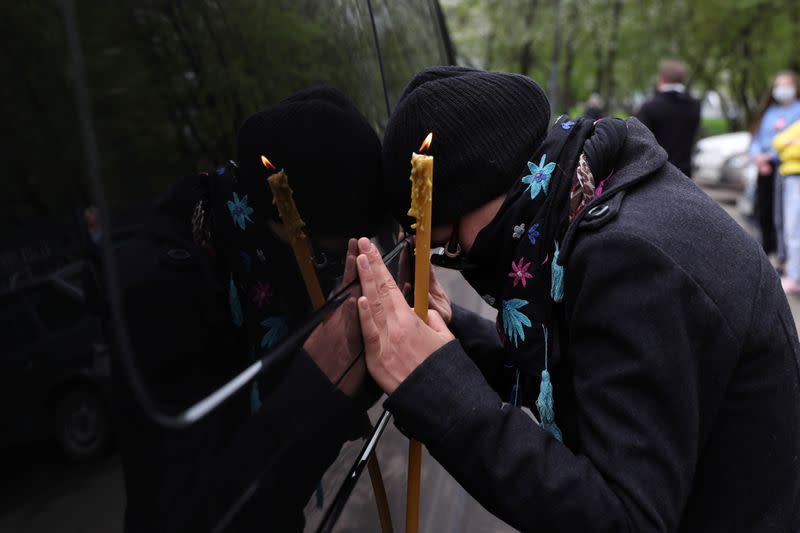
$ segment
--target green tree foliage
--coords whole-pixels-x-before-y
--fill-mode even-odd
[[[690,68],[690,87],[696,92],[715,90],[721,94],[732,127],[741,128],[750,123],[760,98],[768,89],[775,71],[800,67],[800,3],[795,0],[442,0],[452,35],[461,62],[485,68],[526,73],[548,88],[559,112],[566,112],[595,92],[600,93],[616,112],[632,112],[634,94],[651,92],[659,62],[667,58],[681,58]]]

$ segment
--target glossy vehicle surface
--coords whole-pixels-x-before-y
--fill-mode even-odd
[[[109,376],[135,331],[111,296],[120,270],[103,264],[140,231],[147,211],[180,177],[213,170],[236,157],[236,131],[246,117],[308,87],[323,83],[343,91],[380,135],[394,104],[412,75],[426,66],[453,63],[453,54],[439,6],[435,0],[296,0],[248,0],[187,2],[148,0],[126,3],[50,0],[32,3],[7,3],[0,7],[0,24],[7,42],[0,65],[4,81],[0,89],[7,134],[0,146],[4,177],[0,183],[0,406],[3,416],[0,447],[0,531],[123,532],[126,503],[125,466],[119,455],[119,428],[127,423],[113,407],[115,391]],[[356,440],[344,445],[306,506],[306,530],[319,524],[364,441]],[[343,511],[348,528],[380,530],[367,479]],[[226,375],[202,388],[200,396],[213,394]],[[393,508],[403,506],[400,493],[391,493]],[[386,450],[404,462],[404,448]],[[184,373],[168,377],[178,387]],[[380,414],[379,408],[370,411],[373,423]],[[153,310],[166,303],[153,298]],[[145,388],[155,385],[143,374]],[[257,482],[258,472],[247,473]]]

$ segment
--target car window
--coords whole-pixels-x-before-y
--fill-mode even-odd
[[[249,382],[219,408],[178,430],[163,421],[209,397],[305,324],[306,314],[285,323],[276,315],[236,325],[237,304],[246,311],[307,301],[304,285],[287,286],[271,279],[254,279],[246,284],[236,277],[278,264],[297,272],[295,257],[264,215],[272,204],[239,192],[237,133],[246,117],[321,84],[341,92],[380,137],[390,108],[415,70],[446,61],[431,3],[352,0],[237,0],[106,2],[99,0],[47,0],[43,2],[7,2],[0,6],[0,28],[8,41],[0,62],[0,103],[10,136],[0,145],[4,177],[0,184],[0,291],[23,290],[25,314],[10,304],[0,309],[0,345],[9,349],[33,343],[90,317],[102,325],[100,344],[112,346],[111,371],[99,371],[88,353],[69,380],[43,367],[35,377],[47,404],[19,412],[31,433],[15,435],[14,472],[0,489],[16,495],[12,513],[0,514],[0,530],[47,531],[52,523],[69,523],[75,530],[113,532],[126,530],[223,530],[274,529],[283,518],[313,528],[322,522],[363,443],[364,419],[342,431],[338,420],[319,419],[320,407],[306,402],[321,383],[334,387],[315,362],[302,368],[303,378],[290,386],[285,361]],[[314,246],[313,268],[327,276],[324,295],[329,295],[344,264],[330,252],[343,249],[350,234],[318,239],[307,229]],[[369,476],[362,476],[344,522],[365,531],[379,529]],[[213,211],[191,194],[221,171],[234,183]],[[263,238],[222,255],[216,243],[233,243],[251,223],[266,228]],[[394,224],[382,218],[379,238],[387,252],[395,243]],[[368,415],[373,424],[382,412],[375,390],[357,400],[375,405]],[[325,226],[303,207],[303,194],[294,189],[307,228]],[[370,147],[379,165],[371,170],[369,184],[380,181],[380,144]],[[312,166],[317,154],[308,153],[309,171],[325,179],[332,169]],[[225,235],[208,232],[208,224],[227,222]],[[342,159],[341,169],[364,164],[357,159]],[[403,496],[400,490],[389,490],[393,508]],[[402,447],[388,448],[391,462],[398,460]],[[323,198],[335,208],[341,199],[332,194]],[[383,77],[375,38],[383,47]],[[16,484],[24,476],[42,481],[34,484]],[[346,129],[336,136],[347,141],[355,132]],[[401,474],[395,467],[394,483],[399,486]],[[301,178],[289,171],[290,183]]]
[[[7,295],[0,298],[0,344],[2,353],[9,356],[11,352],[27,347],[35,341],[38,333],[36,325],[18,295]]]
[[[374,0],[375,16],[386,75],[387,84],[391,105],[396,102],[406,85],[417,71],[429,66],[447,64],[449,63],[439,15],[435,7],[435,2],[427,0]]]

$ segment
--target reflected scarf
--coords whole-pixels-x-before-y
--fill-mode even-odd
[[[495,218],[478,234],[467,258],[479,268],[464,272],[465,279],[498,311],[497,329],[505,348],[506,366],[516,369],[516,379],[511,391],[511,403],[519,405],[522,386],[540,373],[541,379],[536,405],[542,427],[561,440],[561,433],[555,421],[549,368],[558,362],[558,350],[553,348],[558,338],[556,318],[564,295],[564,265],[559,262],[559,247],[570,223],[599,195],[612,171],[627,134],[625,122],[618,119],[606,119],[595,122],[584,118],[573,120],[562,116],[556,123],[528,165],[528,172],[512,187]],[[595,176],[606,177],[597,184]]]
[[[208,175],[202,172],[201,179],[205,184],[204,193],[194,207],[192,218],[193,240],[215,257],[219,270],[226,279],[231,320],[245,340],[251,360],[259,350],[267,350],[275,346],[306,317],[311,308],[302,279],[297,269],[291,248],[274,234],[268,225],[270,218],[268,210],[274,209],[266,182],[260,185],[240,179],[236,163],[230,162]],[[273,386],[272,380],[281,373],[276,372],[253,381],[250,395],[251,411],[256,412],[261,406],[261,393]]]

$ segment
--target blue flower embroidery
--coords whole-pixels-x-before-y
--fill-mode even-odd
[[[539,231],[538,230],[539,226],[538,222],[537,224],[534,224],[529,228],[528,233],[528,238],[532,245],[536,245],[536,240],[540,235]]]
[[[260,324],[268,329],[262,338],[260,345],[262,347],[272,348],[276,344],[288,333],[288,327],[285,319],[278,317],[272,317],[264,320]]]
[[[238,295],[238,291],[231,276],[230,280],[229,293],[229,301],[231,312],[232,320],[235,326],[240,327],[242,324],[244,319],[241,304]]]
[[[567,120],[561,123],[561,128],[565,130],[569,130],[575,123],[575,121],[571,120]]]
[[[243,230],[245,229],[246,221],[252,222],[250,216],[255,210],[251,207],[247,206],[248,197],[246,194],[240,199],[235,191],[233,194],[233,201],[228,200],[227,206],[235,223]]]
[[[529,318],[522,313],[519,309],[530,303],[526,300],[520,299],[502,300],[502,316],[503,328],[507,338],[513,342],[516,348],[519,340],[525,341],[525,335],[523,326],[531,327],[531,322]]]
[[[542,191],[546,194],[552,173],[556,169],[556,164],[552,162],[545,164],[547,154],[543,154],[541,159],[539,165],[529,162],[527,163],[529,168],[530,174],[522,178],[522,182],[528,185],[525,191],[530,190],[532,200]]]

